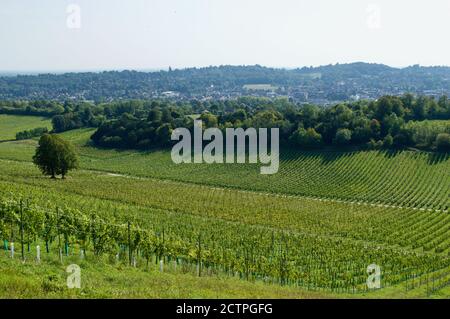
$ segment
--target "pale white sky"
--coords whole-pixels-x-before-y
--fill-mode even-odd
[[[238,65],[251,64],[279,67],[292,67],[361,61],[382,63],[394,66],[403,66],[415,64],[428,65],[450,65],[450,0],[220,0],[0,0],[0,71],[37,71],[134,69],[175,68],[228,64]]]

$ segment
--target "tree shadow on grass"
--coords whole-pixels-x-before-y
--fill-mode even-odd
[[[448,152],[429,152],[427,158],[427,164],[431,165],[435,165],[448,161],[450,158],[450,153]],[[450,168],[449,166],[449,170],[450,172]]]
[[[355,152],[355,149],[351,148],[343,150],[338,150],[335,148],[311,149],[297,149],[286,147],[280,148],[280,161],[291,161],[294,159],[302,157],[314,158],[318,158],[322,164],[326,164],[331,163],[340,159],[350,154]]]
[[[387,158],[392,159],[405,153],[406,152],[408,152],[412,154],[415,153],[425,154],[426,156],[426,163],[429,165],[435,165],[446,161],[450,159],[450,153],[446,152],[426,152],[418,150],[406,149],[387,149],[389,150],[385,150],[379,151]]]
[[[402,154],[403,153],[402,150],[398,149],[384,149],[386,150],[381,150],[379,151],[385,158],[392,159]]]

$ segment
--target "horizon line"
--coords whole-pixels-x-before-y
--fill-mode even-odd
[[[65,70],[57,69],[49,70],[51,69],[21,70],[0,70],[0,76],[34,75],[49,74],[55,75],[71,73],[92,73],[115,72],[132,71],[146,73],[154,73],[164,71],[168,71],[169,69],[181,71],[191,69],[201,69],[219,67],[226,67],[230,66],[235,67],[250,67],[259,66],[265,68],[279,70],[291,70],[307,68],[317,68],[329,66],[359,64],[367,64],[385,66],[394,69],[403,69],[416,66],[429,68],[436,67],[441,67],[448,68],[450,65],[425,65],[415,64],[400,66],[394,66],[382,63],[372,62],[357,61],[351,62],[340,63],[340,62],[316,65],[290,66],[273,66],[258,64],[221,64],[215,65],[193,66],[174,67],[168,66],[162,67],[140,68],[103,68],[69,69]]]

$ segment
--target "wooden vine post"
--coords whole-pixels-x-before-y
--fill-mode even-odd
[[[60,228],[59,210],[59,207],[56,207],[57,223],[58,241],[58,252],[59,254],[60,262],[62,262],[62,252],[61,245]]]
[[[128,239],[128,243],[129,259],[129,264],[131,267],[132,263],[132,258],[131,241],[131,235],[130,230],[131,226],[129,220],[127,224]]]
[[[20,227],[21,245],[21,253],[22,261],[25,261],[24,248],[24,233],[23,216],[23,202],[21,198],[20,203]]]

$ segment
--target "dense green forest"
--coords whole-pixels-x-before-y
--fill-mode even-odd
[[[423,121],[427,120],[450,120],[450,101],[444,96],[437,101],[426,97],[415,98],[410,94],[400,97],[385,96],[374,102],[359,102],[338,104],[330,108],[323,108],[313,105],[295,105],[285,100],[263,101],[259,99],[245,98],[234,101],[221,102],[202,106],[206,109],[199,116],[205,127],[217,127],[223,130],[230,127],[280,128],[280,136],[282,143],[301,148],[318,148],[330,145],[341,147],[352,145],[362,145],[372,148],[406,147],[411,146],[426,149],[448,150],[450,145],[450,122],[442,121]],[[169,104],[154,102],[146,118],[125,113],[115,120],[103,122],[91,138],[97,145],[114,147],[141,148],[170,145],[171,130],[178,127],[192,127],[193,119],[188,108],[181,111]],[[197,111],[203,108],[195,105]]]
[[[280,128],[280,139],[283,144],[301,148],[344,147],[357,145],[371,148],[412,147],[431,150],[448,150],[450,142],[450,101],[445,95],[437,99],[424,96],[415,97],[409,93],[399,97],[391,96],[384,96],[375,101],[357,101],[337,104],[331,107],[321,107],[316,105],[293,103],[286,99],[272,99],[248,97],[222,101],[204,101],[176,102],[164,100],[133,100],[104,103],[39,101],[6,101],[0,102],[0,112],[8,114],[44,115],[52,117],[53,131],[60,132],[83,127],[99,127],[91,138],[96,145],[105,147],[146,149],[168,146],[172,143],[170,139],[172,130],[178,127],[192,128],[195,116],[202,120],[205,127],[217,127],[224,130],[229,127]]]

